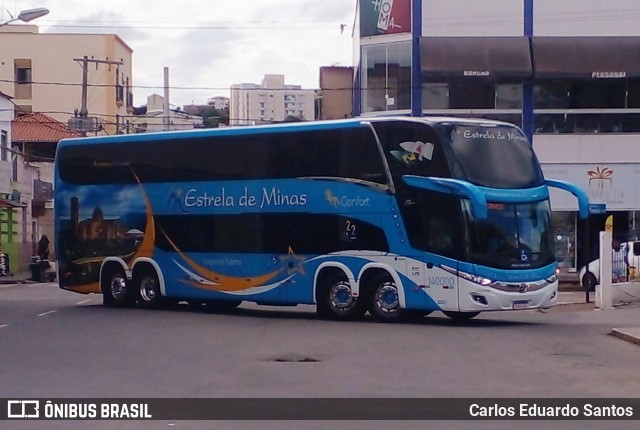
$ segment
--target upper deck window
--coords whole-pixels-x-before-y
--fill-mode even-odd
[[[466,180],[476,185],[497,188],[529,188],[543,185],[544,181],[542,173],[533,149],[519,129],[505,126],[466,125],[456,124],[443,125],[441,130],[450,144],[453,157],[452,163],[453,177]]]

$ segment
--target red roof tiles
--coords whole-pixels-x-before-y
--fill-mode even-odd
[[[57,142],[64,138],[78,137],[79,134],[71,130],[67,125],[56,120],[42,113],[33,113],[12,120],[11,138],[12,142]]]

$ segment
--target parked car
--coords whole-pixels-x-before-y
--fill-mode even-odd
[[[582,267],[579,272],[579,280],[582,287],[588,286],[590,291],[594,291],[596,285],[598,285],[600,281],[599,277],[600,273],[600,263],[599,259],[591,261],[588,265],[588,272],[587,269],[587,265]],[[633,266],[636,269],[631,269],[629,275],[629,280],[639,276],[638,268],[640,268],[640,241],[630,241],[621,243],[621,249],[626,255],[629,266]],[[613,282],[621,281],[627,279],[614,279]]]

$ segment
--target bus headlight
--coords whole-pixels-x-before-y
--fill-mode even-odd
[[[557,275],[554,273],[553,275],[545,279],[546,282],[550,284],[556,282],[558,279]]]
[[[464,279],[482,286],[488,287],[493,285],[496,283],[492,280],[478,275],[471,274],[461,271],[460,271],[448,266],[442,265],[440,267],[446,271],[455,275],[457,275]]]

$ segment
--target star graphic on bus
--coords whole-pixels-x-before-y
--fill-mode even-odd
[[[290,275],[294,273],[299,273],[303,275],[306,275],[303,265],[306,257],[295,255],[293,250],[289,245],[288,254],[282,258],[286,264],[287,270],[287,274]]]

